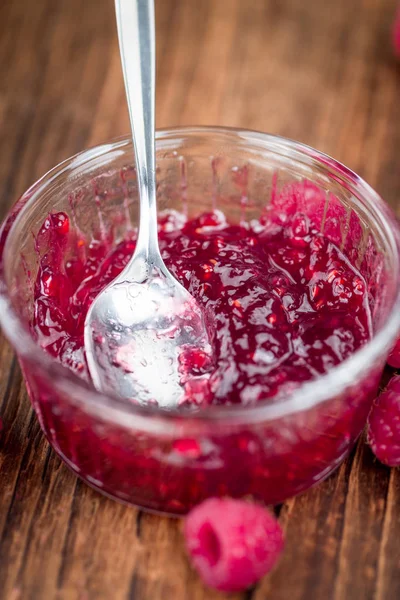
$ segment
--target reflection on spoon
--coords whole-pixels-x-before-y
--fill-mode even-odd
[[[128,282],[115,282],[101,293],[92,306],[95,310],[93,315],[87,315],[91,325],[85,343],[87,359],[94,385],[99,389],[117,392],[121,396],[128,397],[146,404],[155,404],[164,408],[180,406],[185,400],[184,385],[191,376],[182,357],[199,348],[211,358],[211,348],[208,339],[202,311],[189,293],[178,283],[173,282],[157,269],[144,283]]]

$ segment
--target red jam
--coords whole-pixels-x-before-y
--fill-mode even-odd
[[[213,364],[211,369],[209,356],[200,351],[191,351],[181,357],[185,370],[191,373],[185,392],[186,402],[202,406],[209,404],[253,404],[261,400],[271,399],[325,372],[345,359],[370,338],[369,312],[364,280],[333,243],[311,228],[308,217],[299,214],[288,227],[272,230],[258,221],[248,226],[229,225],[221,212],[216,211],[185,222],[181,214],[170,213],[159,218],[159,235],[161,251],[168,267],[204,308],[212,332]],[[37,238],[38,246],[45,240],[49,250],[41,259],[35,290],[35,310],[33,328],[39,344],[63,364],[88,379],[83,346],[83,329],[86,313],[93,299],[125,266],[135,247],[135,239],[125,239],[112,249],[109,241],[95,242],[77,241],[78,251],[74,258],[66,260],[64,254],[71,241],[68,217],[63,213],[49,214]]]
[[[370,308],[374,308],[374,260],[380,258],[370,243],[360,268],[366,279],[352,266],[362,234],[356,213],[349,214],[332,195],[327,207],[325,194],[308,182],[290,187],[274,200],[272,208],[257,221],[241,225],[229,224],[218,210],[188,221],[174,211],[159,218],[159,240],[165,262],[178,279],[203,305],[214,330],[212,367],[204,354],[191,352],[181,358],[193,375],[186,397],[201,410],[208,405],[255,405],[263,399],[275,404],[303,382],[319,377],[371,339]],[[209,496],[252,496],[271,505],[306,489],[328,475],[348,453],[364,425],[377,386],[381,365],[368,378],[325,402],[300,410],[272,419],[262,413],[250,421],[180,419],[172,416],[161,422],[156,416],[114,420],[100,407],[98,414],[75,397],[73,391],[56,391],[52,382],[26,367],[25,371],[29,391],[43,428],[57,452],[87,482],[110,495],[153,510],[181,514]],[[83,327],[87,309],[97,293],[123,269],[135,247],[134,234],[115,245],[112,234],[101,233],[96,240],[85,239],[72,226],[66,213],[49,214],[35,240],[40,266],[34,288],[34,315],[30,324],[37,343],[74,373],[89,381],[83,348]],[[350,235],[343,236],[343,225]]]

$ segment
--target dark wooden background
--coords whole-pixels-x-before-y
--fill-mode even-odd
[[[179,124],[218,124],[265,130],[298,139],[330,153],[363,176],[400,212],[400,68],[391,56],[390,31],[396,0],[156,0],[158,51],[157,123],[161,127]],[[34,418],[12,350],[0,334],[0,413],[3,425],[0,435],[0,599],[5,600],[101,599],[120,600],[215,600],[224,596],[205,589],[190,568],[184,554],[179,522],[152,516],[107,500],[78,481],[51,451]],[[34,180],[58,162],[85,147],[129,131],[119,61],[112,0],[0,0],[0,216]],[[279,517],[286,534],[287,548],[278,568],[251,591],[231,596],[231,600],[394,600],[400,597],[400,471],[379,466],[363,442],[337,473],[315,489],[282,505]]]

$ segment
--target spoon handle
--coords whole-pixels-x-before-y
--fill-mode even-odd
[[[135,153],[138,188],[140,203],[139,233],[135,252],[124,272],[129,271],[129,267],[134,261],[136,270],[139,262],[146,273],[142,274],[144,279],[154,265],[162,263],[158,247],[155,167],[155,33],[154,0],[115,0],[116,15],[121,58]]]

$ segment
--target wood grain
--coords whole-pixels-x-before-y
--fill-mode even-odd
[[[389,33],[396,0],[337,0],[301,2],[297,0],[157,0],[157,123],[161,127],[179,124],[219,124],[264,130],[298,139],[333,155],[364,176],[400,214],[400,69],[391,55]],[[179,522],[152,516],[108,500],[78,481],[51,451],[32,413],[12,350],[0,334],[0,559],[0,597],[5,600],[102,600],[215,600],[223,595],[205,589],[188,565],[183,548]],[[0,3],[0,216],[37,177],[58,162],[85,147],[129,131],[111,0],[12,0]],[[286,533],[286,551],[277,569],[249,592],[230,596],[234,600],[320,600],[389,600],[400,597],[400,473],[377,464],[362,440],[347,462],[333,476],[313,490],[282,505],[279,516]]]

